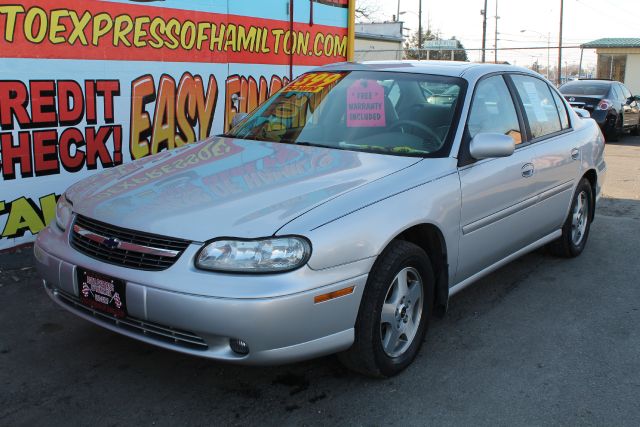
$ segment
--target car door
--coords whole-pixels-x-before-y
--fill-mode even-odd
[[[477,83],[468,116],[458,169],[461,185],[461,232],[458,269],[455,277],[458,283],[532,242],[533,235],[531,225],[536,219],[531,208],[536,196],[536,186],[533,178],[535,147],[524,140],[522,117],[518,115],[512,94],[503,76],[499,74],[487,77]],[[502,133],[512,137],[517,147],[511,156],[473,161],[465,152],[471,139],[481,133]]]
[[[567,214],[580,169],[580,142],[573,132],[567,112],[567,107],[560,95],[543,80],[530,75],[510,75],[522,106],[524,119],[529,130],[531,141],[534,145],[534,177],[537,199],[536,203],[532,208],[536,216],[535,226],[537,230],[535,238],[539,239],[561,228]]]
[[[614,96],[614,102],[617,110],[621,111],[622,117],[622,125],[625,127],[631,126],[633,118],[633,112],[631,107],[628,103],[619,84],[615,83],[612,86],[612,92]]]
[[[637,125],[640,121],[640,107],[628,88],[620,83],[620,88],[626,100],[626,104],[630,107],[627,113],[629,116],[629,126]]]

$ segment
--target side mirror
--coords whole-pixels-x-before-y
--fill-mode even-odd
[[[248,116],[248,113],[241,112],[237,112],[232,119],[232,123],[231,124],[233,129],[235,127]]]
[[[512,155],[515,149],[515,143],[512,137],[510,136],[498,133],[482,133],[477,135],[471,140],[469,148],[471,156],[475,159],[479,160],[487,158],[507,157]]]
[[[573,109],[580,118],[586,119],[591,117],[590,112],[584,109],[580,108],[573,108]]]

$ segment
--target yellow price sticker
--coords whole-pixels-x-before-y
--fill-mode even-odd
[[[335,73],[321,72],[319,73],[308,73],[295,80],[282,91],[285,92],[309,92],[316,93],[321,91],[325,88],[343,78],[345,74],[343,73]]]

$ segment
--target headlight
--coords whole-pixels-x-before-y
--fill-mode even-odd
[[[72,216],[72,206],[70,202],[66,198],[64,194],[59,198],[57,203],[56,210],[56,223],[58,227],[62,230],[66,230],[71,220]]]
[[[227,239],[216,240],[208,244],[199,252],[196,262],[197,268],[225,272],[248,273],[258,273],[281,272],[295,269],[305,264],[311,254],[311,246],[307,239],[293,236],[288,236],[253,240]]]

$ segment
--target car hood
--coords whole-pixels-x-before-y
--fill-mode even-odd
[[[306,212],[332,199],[417,163],[422,159],[288,144],[252,141],[219,137],[211,139],[126,164],[95,175],[79,182],[67,190],[66,195],[73,204],[75,212],[106,223],[130,229],[196,241],[203,241],[222,236],[248,238],[272,235],[285,224]]]

